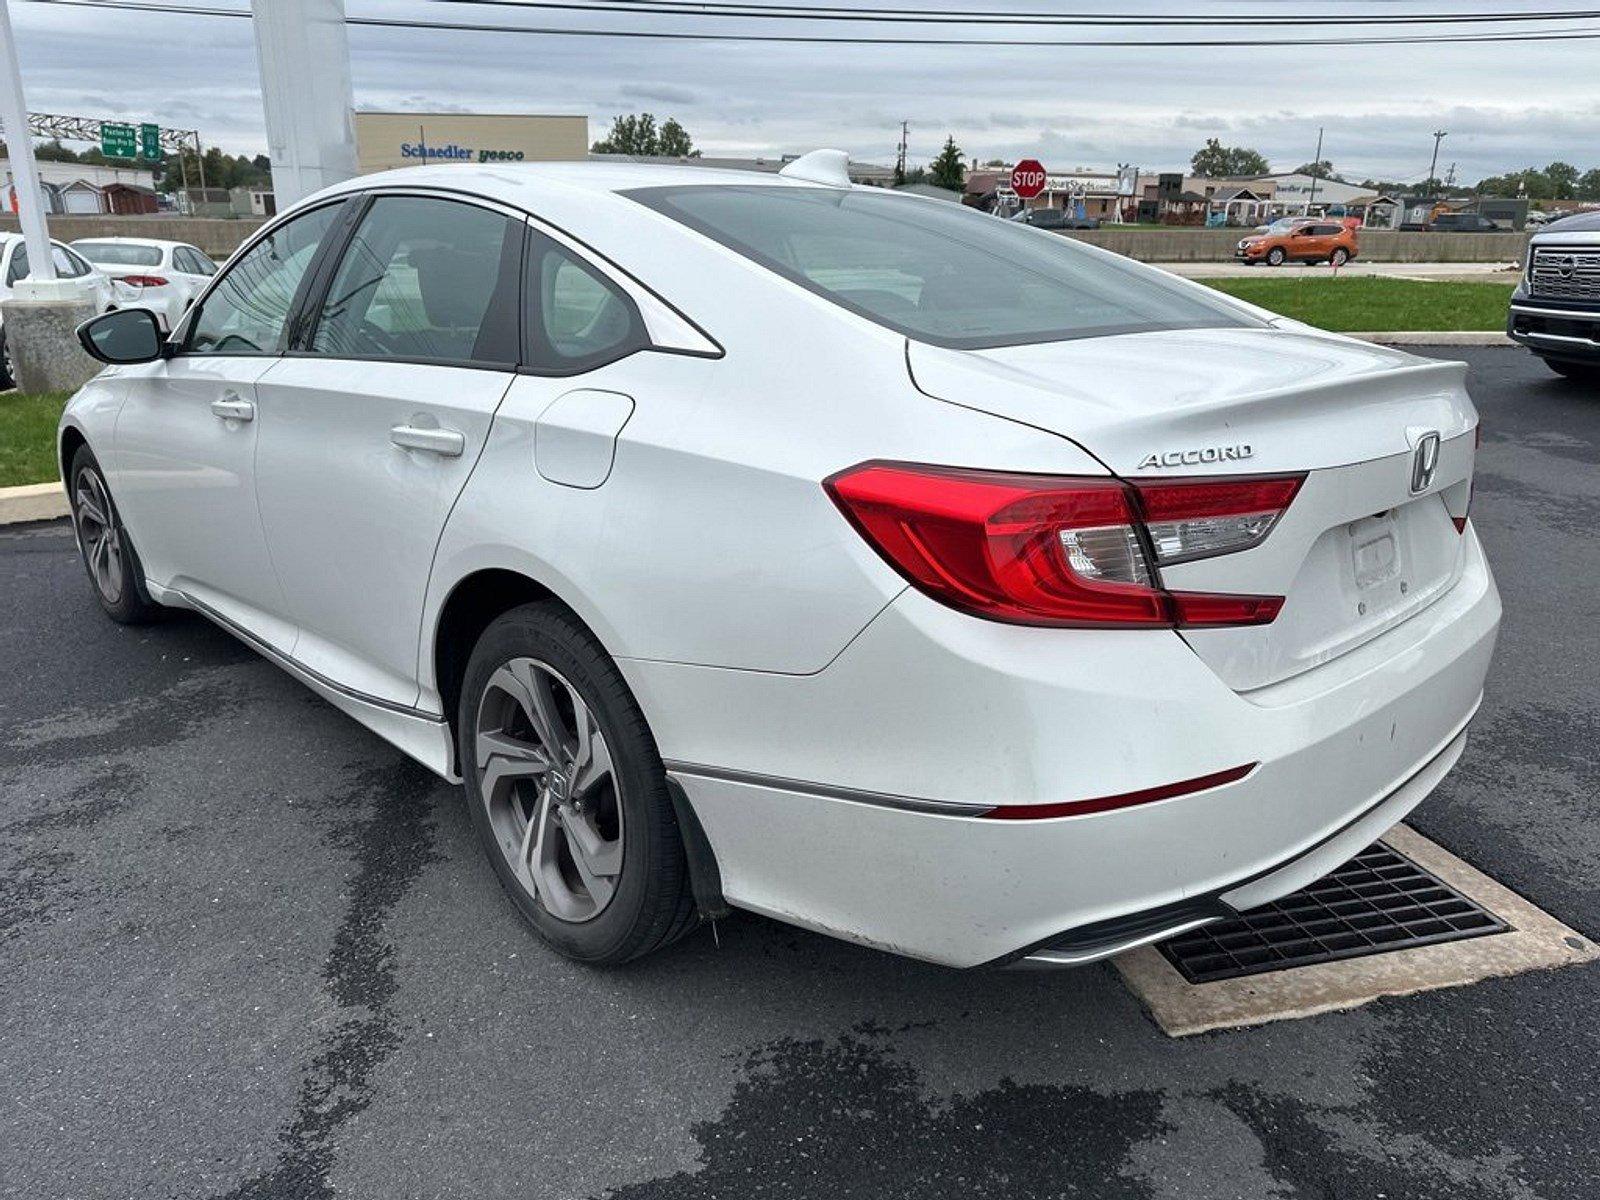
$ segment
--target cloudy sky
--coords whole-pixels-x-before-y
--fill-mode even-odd
[[[1284,171],[1311,158],[1319,126],[1325,127],[1324,154],[1343,174],[1412,180],[1426,176],[1434,129],[1448,130],[1439,169],[1454,163],[1463,181],[1560,158],[1586,169],[1600,165],[1600,41],[1285,48],[837,46],[654,41],[355,27],[349,33],[357,108],[444,111],[583,113],[598,138],[616,113],[646,110],[680,119],[707,154],[774,154],[834,145],[865,161],[892,162],[901,120],[910,121],[912,160],[926,162],[950,133],[968,155],[1008,158],[1032,154],[1053,168],[1130,162],[1147,170],[1179,168],[1208,136],[1256,148]],[[199,128],[207,143],[252,155],[265,149],[251,22],[245,19],[64,7],[10,0],[30,109]],[[772,33],[1121,39],[1296,35],[1219,28],[983,31],[907,25],[849,26],[787,20],[744,21],[523,10],[415,0],[346,0],[349,15],[526,25]],[[1590,7],[1571,0],[1229,0],[826,0],[863,7],[1139,14],[1508,12]],[[245,0],[203,0],[207,7],[245,10]],[[1323,29],[1330,36],[1359,36],[1363,29]],[[1434,26],[1415,30],[1424,35],[1462,31]],[[1600,31],[1599,20],[1564,25]]]

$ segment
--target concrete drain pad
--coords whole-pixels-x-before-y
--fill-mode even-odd
[[[1182,1036],[1356,1007],[1380,996],[1406,994],[1600,959],[1599,946],[1403,824],[1353,863],[1292,897],[1154,946],[1140,947],[1113,960],[1123,979],[1169,1036]]]

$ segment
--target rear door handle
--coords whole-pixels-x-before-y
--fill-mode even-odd
[[[390,429],[390,440],[397,446],[434,453],[446,457],[460,457],[466,448],[466,436],[459,431],[435,427],[424,427],[408,425],[398,425]]]
[[[219,418],[236,420],[246,422],[253,420],[255,413],[255,407],[253,403],[234,394],[230,393],[210,403],[210,409]]]

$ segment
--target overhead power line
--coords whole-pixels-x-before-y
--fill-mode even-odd
[[[1370,35],[1260,38],[1154,38],[1090,39],[933,37],[736,33],[711,33],[682,30],[594,28],[351,16],[345,22],[354,27],[406,29],[605,39],[878,46],[1023,47],[1052,48],[1222,48],[1339,47],[1578,41],[1600,40],[1600,26],[1531,31],[1505,31],[1447,34],[1374,34]],[[251,14],[243,9],[193,6],[154,0],[25,0],[29,3],[119,11],[249,19]]]
[[[963,25],[1198,27],[1225,26],[1296,27],[1300,26],[1482,24],[1577,21],[1600,19],[1600,9],[1558,9],[1470,12],[1357,13],[1272,15],[1245,13],[1170,15],[1151,13],[1048,13],[966,9],[960,10],[847,7],[825,5],[740,3],[730,0],[554,0],[434,0],[443,4],[539,11],[544,10],[692,18]]]

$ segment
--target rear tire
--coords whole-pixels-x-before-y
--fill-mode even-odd
[[[1350,256],[1347,250],[1342,247],[1336,247],[1332,252],[1329,259],[1330,265],[1335,268],[1339,268],[1345,265],[1349,260]]]
[[[16,386],[12,358],[4,327],[0,325],[0,390],[10,389]]]
[[[686,857],[659,752],[639,707],[612,659],[568,609],[551,600],[521,605],[497,618],[479,638],[466,667],[457,722],[458,754],[474,826],[503,888],[540,937],[565,957],[595,965],[616,965],[665,947],[697,923]]]
[[[130,625],[145,624],[160,618],[164,609],[151,600],[145,588],[142,565],[105,482],[102,470],[86,444],[76,450],[68,471],[68,493],[73,524],[81,558],[100,606],[113,621]]]
[[[1283,265],[1286,259],[1285,251],[1280,247],[1275,247],[1268,252],[1266,259],[1268,264],[1275,267]]]
[[[1547,358],[1543,360],[1551,370],[1567,379],[1580,384],[1600,385],[1600,363],[1577,363]]]

